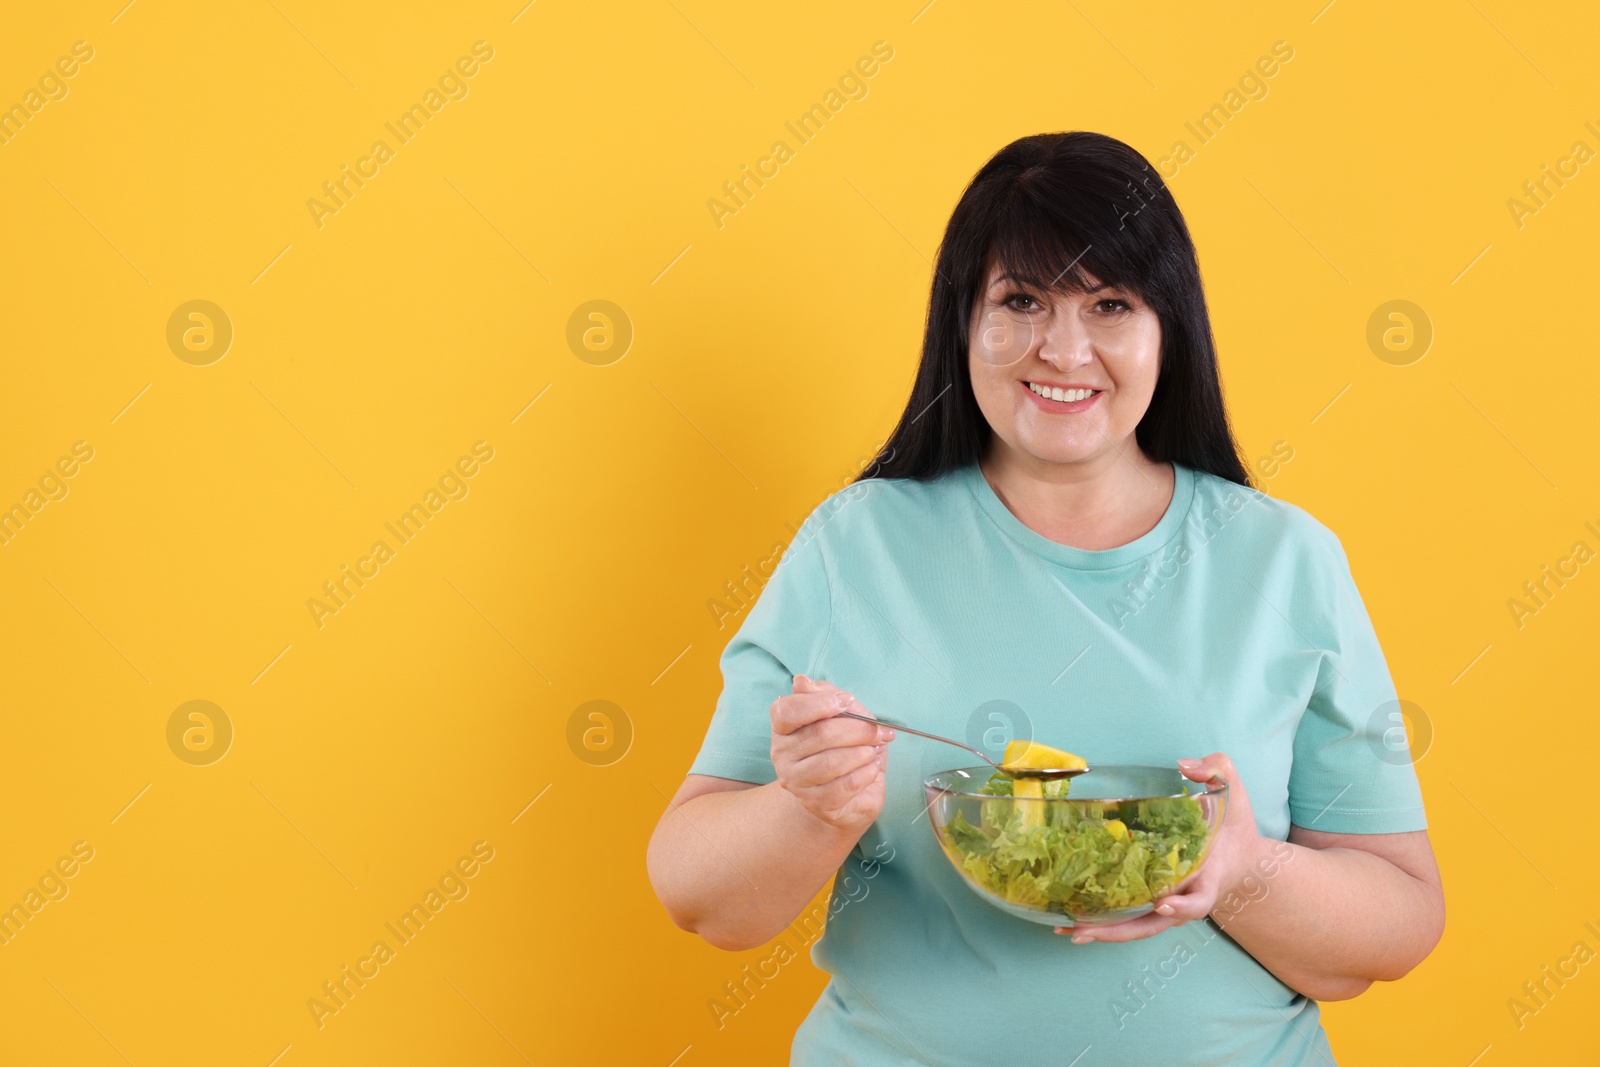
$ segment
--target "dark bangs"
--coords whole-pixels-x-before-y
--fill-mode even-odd
[[[1084,293],[1091,288],[1090,276],[1107,285],[1129,289],[1148,303],[1146,248],[1124,222],[1123,208],[1102,191],[1050,180],[1048,172],[1038,169],[1022,175],[996,198],[987,247],[972,281],[975,301],[980,294],[991,259],[1005,273],[1039,292]]]

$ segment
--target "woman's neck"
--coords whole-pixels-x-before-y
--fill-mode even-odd
[[[1130,436],[1122,451],[1110,450],[1081,462],[1055,463],[1017,452],[997,437],[993,438],[979,468],[998,497],[1025,526],[1056,542],[1087,550],[1103,550],[1129,543],[1156,526],[1172,500],[1176,475],[1171,463],[1151,461]]]

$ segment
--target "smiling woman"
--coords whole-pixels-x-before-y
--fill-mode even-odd
[[[868,897],[833,917],[811,956],[833,978],[794,1036],[791,1064],[962,1067],[1007,1062],[1071,1062],[1092,1045],[1097,1062],[1270,1065],[1334,1062],[1317,1005],[1404,975],[1430,953],[1443,931],[1443,895],[1413,766],[1381,760],[1374,711],[1397,695],[1338,537],[1301,508],[1256,490],[1229,427],[1195,248],[1178,207],[1150,164],[1127,144],[1093,132],[1025,136],[983,165],[958,202],[940,247],[917,374],[902,415],[874,464],[812,511],[722,655],[723,689],[699,752],[648,847],[650,879],[673,921],[722,949],[749,949],[774,939],[833,875],[836,895],[875,848],[896,850]],[[977,712],[998,699],[1019,705],[1041,741],[1082,755],[1091,769],[1072,785],[1090,787],[1100,764],[1168,765],[1195,781],[1224,780],[1229,798],[1203,864],[1136,918],[1070,928],[1026,922],[968,891],[927,827],[921,784],[950,767],[945,750],[871,721],[873,709],[946,737],[963,737]],[[1049,826],[1018,826],[1003,875],[1060,893],[1084,872],[1052,861]],[[1138,1012],[1117,997],[1132,975],[1169,973],[1184,944],[1204,946]],[[1271,869],[1272,891],[1251,895],[1257,874]]]

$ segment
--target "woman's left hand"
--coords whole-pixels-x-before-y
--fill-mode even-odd
[[[1118,942],[1142,939],[1210,914],[1219,898],[1251,872],[1260,839],[1247,793],[1228,755],[1217,751],[1199,760],[1178,760],[1180,771],[1193,781],[1205,781],[1217,776],[1228,784],[1225,817],[1199,870],[1162,896],[1156,897],[1157,908],[1148,914],[1112,923],[1054,927],[1057,934],[1071,934],[1075,943],[1094,941]]]

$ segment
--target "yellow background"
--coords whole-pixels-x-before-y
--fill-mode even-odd
[[[77,840],[95,854],[0,952],[0,1061],[85,1064],[778,1063],[824,979],[802,958],[719,1030],[707,1005],[760,951],[727,955],[672,926],[645,880],[645,841],[698,746],[720,685],[711,601],[862,464],[894,424],[913,371],[934,249],[963,183],[1002,144],[1032,131],[1099,129],[1160,160],[1182,139],[1195,153],[1170,179],[1201,251],[1232,416],[1250,457],[1288,441],[1295,455],[1264,487],[1308,509],[1342,537],[1402,695],[1432,721],[1433,743],[1417,764],[1450,902],[1446,938],[1416,973],[1324,1011],[1341,1063],[1573,1064],[1600,1039],[1600,964],[1589,964],[1519,1030],[1506,1003],[1600,925],[1593,829],[1594,663],[1600,564],[1590,563],[1519,629],[1506,601],[1600,526],[1593,293],[1599,179],[1591,162],[1519,227],[1506,203],[1600,125],[1593,45],[1600,23],[1583,5],[1290,3],[1206,13],[1150,4],[824,3],[777,9],[707,0],[368,5],[109,1],[8,11],[0,41],[0,103],[18,102],[79,39],[95,54],[0,152],[7,223],[0,309],[0,506],[19,502],[78,440],[95,454],[0,552],[4,696],[0,905],[20,900]],[[818,136],[719,229],[706,205],[882,39],[895,53]],[[495,857],[320,1030],[307,1005],[480,840]],[[306,205],[481,39],[494,57],[320,229]],[[1424,308],[1436,337],[1420,362],[1390,366],[1366,345],[1368,316],[1395,298]],[[579,360],[565,340],[573,309],[600,298],[623,308],[635,333],[625,357],[604,367]],[[167,347],[168,317],[195,298],[224,308],[236,335],[220,361],[195,367]],[[236,734],[221,761],[193,767],[167,747],[168,718],[191,699],[222,707]],[[596,698],[623,708],[635,736],[620,762],[594,767],[568,746],[568,718]],[[403,548],[384,531],[480,440],[495,457]],[[1207,145],[1186,130],[1282,39],[1295,53]],[[305,603],[382,538],[396,555],[320,629]]]

